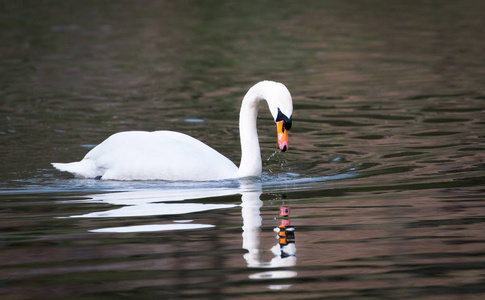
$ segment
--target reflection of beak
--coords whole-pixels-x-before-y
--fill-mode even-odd
[[[278,121],[277,124],[277,132],[278,144],[279,148],[282,152],[286,151],[289,147],[288,140],[288,129],[287,131],[284,127],[284,121]]]

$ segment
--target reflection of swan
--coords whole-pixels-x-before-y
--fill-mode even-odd
[[[54,167],[62,171],[68,171],[79,177],[88,178],[127,180],[142,179],[187,180],[217,180],[261,175],[261,158],[256,126],[256,122],[259,104],[263,100],[267,101],[270,111],[277,123],[279,148],[284,152],[288,147],[288,135],[287,131],[291,126],[291,118],[293,109],[291,96],[288,90],[283,84],[269,81],[262,81],[253,86],[247,93],[242,102],[239,123],[242,156],[239,168],[227,158],[209,146],[185,134],[168,131],[145,132],[137,131],[121,132],[111,136],[99,145],[87,153],[82,161],[70,163],[53,163]]]
[[[217,209],[235,208],[236,204],[209,204],[180,202],[186,200],[218,197],[238,194],[242,194],[243,240],[243,248],[249,251],[244,256],[248,266],[256,268],[279,268],[274,270],[252,274],[248,278],[255,279],[283,279],[291,278],[297,275],[296,271],[288,270],[284,267],[293,267],[296,263],[295,253],[296,249],[294,243],[281,243],[281,235],[278,243],[270,249],[274,257],[269,261],[263,260],[260,234],[262,222],[260,210],[264,203],[259,199],[263,189],[260,184],[249,180],[240,180],[241,186],[237,188],[166,188],[154,190],[140,190],[90,195],[90,199],[80,200],[61,201],[61,203],[103,203],[123,206],[109,210],[70,216],[69,218],[114,218],[163,215],[185,215],[191,213]],[[123,233],[202,229],[214,227],[210,224],[196,224],[189,220],[178,220],[170,223],[154,224],[140,224],[128,226],[99,228],[90,230],[90,232],[101,233]],[[269,289],[282,289],[287,288],[291,285],[270,285]],[[281,230],[283,224],[276,229]]]
[[[244,255],[244,257],[249,267],[266,268],[273,268],[294,266],[296,263],[296,256],[294,255],[296,251],[294,244],[283,246],[277,243],[271,250],[274,256],[270,261],[264,261],[262,257],[262,250],[260,244],[260,228],[262,224],[262,219],[260,215],[260,209],[264,203],[260,200],[261,190],[255,190],[242,193],[242,200],[243,234],[243,247],[249,252]],[[266,278],[273,278],[292,277],[296,276],[296,272],[290,271],[276,271],[272,272],[264,272]],[[283,250],[285,252],[290,252],[291,255],[281,255]],[[251,278],[258,278],[258,274],[254,274]]]

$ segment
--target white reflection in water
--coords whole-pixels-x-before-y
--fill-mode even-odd
[[[120,233],[146,232],[164,231],[177,230],[181,230],[198,229],[214,227],[214,225],[200,224],[156,224],[154,225],[147,225],[127,226],[119,227],[105,228],[90,230],[90,232],[99,232]]]
[[[211,188],[209,189],[170,189],[142,190],[90,195],[90,199],[66,201],[62,203],[106,203],[114,205],[123,205],[123,207],[109,210],[70,216],[67,218],[106,218],[129,217],[138,217],[168,215],[180,215],[211,210],[232,208],[238,206],[235,204],[213,204],[191,203],[171,203],[178,201],[216,197],[238,194],[239,189],[229,188],[223,189]],[[104,228],[89,230],[92,232],[110,232],[114,233],[127,232],[146,232],[176,230],[184,230],[214,227],[214,225],[208,224],[178,224],[181,222],[175,222],[172,224],[161,224],[141,225],[118,227]]]
[[[195,199],[199,199],[232,195],[236,194],[240,192],[240,188],[203,188],[197,189],[185,188],[147,189],[120,192],[88,195],[90,199],[65,201],[61,203],[106,203],[116,205],[140,205],[152,203],[180,201]]]
[[[234,207],[237,205],[229,204],[211,204],[189,203],[144,203],[146,204],[130,205],[111,210],[99,212],[94,212],[86,214],[70,216],[70,218],[100,218],[123,217],[140,217],[151,216],[172,215],[176,215],[192,213],[218,209],[225,209]]]
[[[123,207],[105,211],[86,213],[88,214],[70,216],[69,218],[97,218],[120,217],[135,217],[165,215],[175,215],[191,213],[217,209],[225,209],[238,206],[234,204],[212,204],[190,203],[160,203],[163,202],[172,202],[213,197],[232,195],[237,193],[238,189],[177,189],[173,190],[167,189],[159,190],[142,190],[121,192],[104,194],[97,194],[89,196],[92,199],[67,201],[65,202],[90,203],[106,203],[114,205],[124,205]]]

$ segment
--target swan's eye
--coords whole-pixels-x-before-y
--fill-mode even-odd
[[[281,121],[285,121],[283,122],[284,126],[283,127],[287,130],[289,130],[291,128],[292,124],[292,119],[290,115],[289,119],[285,114],[284,115],[278,107],[278,116],[277,114],[276,122]]]

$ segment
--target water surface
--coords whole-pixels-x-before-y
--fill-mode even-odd
[[[251,4],[238,2],[158,1],[102,3],[95,1],[7,2],[0,9],[0,186],[0,296],[4,299],[187,299],[482,299],[485,295],[485,171],[484,154],[485,66],[484,5],[481,1],[363,1],[264,2]],[[277,153],[275,125],[263,104],[258,122],[264,174],[260,179],[213,182],[116,181],[82,180],[54,170],[49,163],[80,160],[91,148],[115,132],[126,130],[177,130],[201,139],[237,163],[240,158],[237,121],[241,98],[251,85],[264,78],[286,83],[294,98],[294,123],[290,133],[290,151]]]

